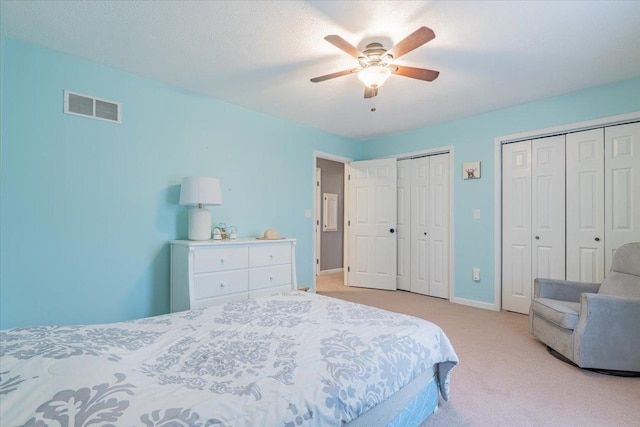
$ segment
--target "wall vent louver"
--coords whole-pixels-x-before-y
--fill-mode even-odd
[[[74,115],[117,123],[121,123],[121,103],[110,101],[93,97],[64,90],[64,113]]]

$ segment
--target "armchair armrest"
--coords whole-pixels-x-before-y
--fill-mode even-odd
[[[624,297],[610,295],[592,294],[584,293],[581,298],[581,308],[578,323],[574,331],[574,360],[580,367],[594,367],[607,369],[633,371],[640,371],[640,306],[640,298]]]
[[[586,293],[597,293],[601,283],[591,283],[579,282],[551,279],[542,279],[538,278],[534,280],[534,298],[546,298],[574,302],[580,302],[581,294]]]

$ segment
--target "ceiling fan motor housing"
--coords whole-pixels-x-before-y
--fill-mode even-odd
[[[376,42],[367,45],[365,49],[361,52],[365,55],[358,58],[360,65],[364,68],[371,66],[381,66],[385,67],[389,65],[393,58],[393,56],[386,53],[388,51],[380,43]]]

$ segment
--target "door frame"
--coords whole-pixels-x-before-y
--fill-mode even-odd
[[[396,160],[402,160],[426,156],[449,153],[449,217],[449,257],[449,296],[448,300],[452,302],[457,302],[455,296],[455,264],[454,251],[455,247],[454,240],[454,175],[454,159],[455,161],[454,147],[450,145],[446,146],[437,147],[385,156],[366,160],[372,160],[386,158],[395,158]],[[345,187],[345,214],[344,218],[348,218],[347,201],[349,194]],[[347,265],[347,248],[345,245],[345,252],[344,265]],[[347,240],[347,233],[345,233],[345,240]],[[345,271],[345,284],[346,282],[346,269]],[[345,185],[347,184],[345,179]]]
[[[321,184],[322,170],[316,166],[316,177],[314,185],[315,191],[315,215],[314,219],[315,227],[315,258],[316,262],[315,275],[316,276],[320,275],[321,249],[321,208],[320,210],[321,202]]]
[[[502,145],[525,140],[558,135],[603,127],[612,126],[633,122],[640,121],[640,111],[629,113],[604,117],[592,120],[571,123],[540,129],[495,137],[494,142],[494,302],[492,306],[486,307],[496,311],[501,311],[502,305],[502,232]]]
[[[314,218],[311,222],[313,239],[313,255],[312,260],[314,273],[312,276],[312,286],[310,286],[310,292],[316,292],[316,283],[317,275],[315,274],[316,270],[316,259],[320,259],[321,254],[318,254],[320,242],[317,242],[315,227],[315,213],[319,207],[315,205],[319,202],[316,199],[316,176],[317,160],[322,159],[329,160],[344,164],[349,164],[353,159],[330,153],[314,150],[313,152],[312,171],[311,175],[313,179],[312,206],[312,210]],[[346,231],[344,232],[343,252],[347,250],[346,243]],[[342,218],[343,222],[346,217],[346,191],[345,193],[345,211]],[[347,186],[346,179],[345,180],[345,187]]]

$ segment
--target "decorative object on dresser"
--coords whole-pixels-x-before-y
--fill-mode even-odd
[[[264,235],[260,237],[256,237],[256,239],[261,240],[278,240],[285,239],[285,237],[280,236],[277,230],[273,229],[268,229],[262,234]]]
[[[222,201],[220,183],[217,178],[203,177],[184,177],[182,183],[180,197],[180,205],[186,205],[197,206],[190,209],[189,214],[189,225],[188,238],[191,240],[211,240],[211,212],[203,208],[203,205],[221,205]]]
[[[297,289],[295,258],[296,239],[281,238],[277,240],[265,240],[245,239],[199,242],[184,240],[171,240],[171,297],[170,308],[171,312],[197,308],[264,295],[276,294],[282,291]]]

